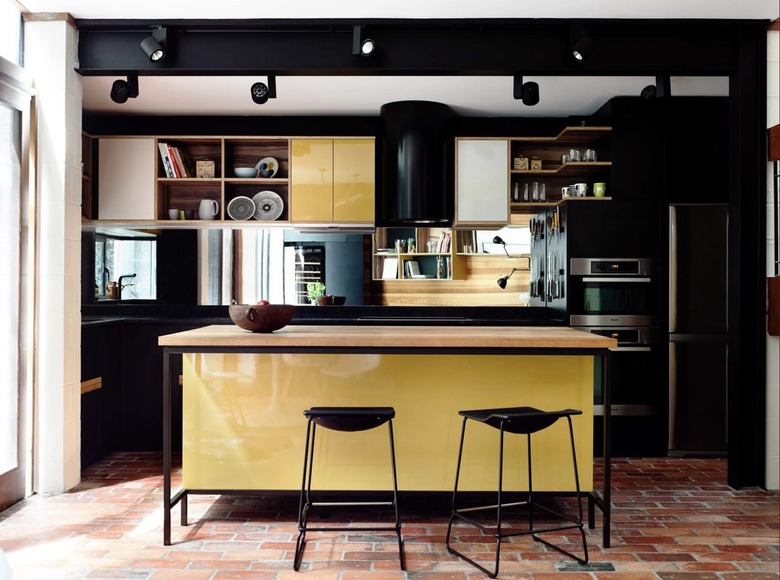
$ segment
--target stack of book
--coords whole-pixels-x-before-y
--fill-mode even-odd
[[[163,166],[167,177],[171,178],[186,177],[195,177],[193,165],[189,157],[177,147],[160,141],[158,145]]]
[[[443,230],[440,235],[437,245],[436,249],[436,253],[447,253],[450,251],[451,239],[451,232]]]

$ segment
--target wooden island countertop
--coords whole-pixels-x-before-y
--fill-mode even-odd
[[[183,347],[282,348],[286,347],[333,348],[478,348],[537,349],[607,349],[617,346],[617,340],[568,327],[530,326],[518,327],[496,326],[389,326],[289,325],[272,333],[253,333],[232,325],[213,325],[159,337],[159,345],[167,347]]]

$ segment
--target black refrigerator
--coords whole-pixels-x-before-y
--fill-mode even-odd
[[[681,204],[669,206],[669,429],[668,450],[669,456],[725,456],[727,448],[727,237],[728,212],[726,204],[690,205]]]

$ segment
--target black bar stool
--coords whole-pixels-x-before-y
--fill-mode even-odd
[[[462,411],[458,414],[464,417],[462,427],[451,514],[446,537],[446,545],[449,552],[462,558],[493,578],[498,576],[501,541],[505,538],[522,535],[531,535],[533,539],[583,564],[588,562],[587,544],[583,527],[583,513],[571,416],[583,414],[580,410],[543,411],[530,407],[504,408]],[[568,422],[578,509],[577,518],[562,514],[534,501],[532,479],[531,435],[549,427],[562,417],[566,418]],[[458,485],[462,460],[466,424],[469,419],[488,425],[500,431],[500,447],[497,500],[495,505],[458,508]],[[528,493],[525,501],[503,503],[504,433],[526,434],[527,444]],[[450,540],[453,523],[456,519],[476,527],[496,539],[495,567],[493,572],[451,547]],[[581,535],[584,554],[583,559],[537,536],[539,533],[567,530],[578,529]],[[529,525],[529,530],[520,530],[503,528],[503,508],[527,505]],[[534,528],[534,512],[538,508],[570,523],[540,528]],[[483,510],[496,510],[496,527],[483,525],[466,514]]]
[[[393,407],[314,407],[303,413],[308,418],[298,522],[299,535],[297,539],[294,561],[294,570],[299,570],[305,545],[306,532],[341,531],[394,531],[397,537],[401,570],[405,568],[398,503],[397,479],[392,420],[395,416]],[[350,502],[328,501],[313,501],[311,486],[314,456],[316,429],[318,425],[327,429],[350,432],[363,431],[379,427],[387,422],[389,431],[393,486],[392,501],[364,501]],[[310,508],[328,506],[384,506],[393,507],[395,514],[394,526],[364,527],[340,526],[310,527],[308,521]]]

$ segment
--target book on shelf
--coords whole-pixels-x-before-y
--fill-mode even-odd
[[[451,240],[451,236],[450,232],[443,230],[440,234],[436,249],[436,253],[448,253],[450,250]]]
[[[163,142],[159,142],[158,145],[160,152],[161,160],[166,176],[170,178],[176,176],[169,155],[168,149],[168,145]]]
[[[173,149],[176,161],[179,171],[181,177],[191,177],[192,175],[188,170],[185,161],[186,156],[179,148],[174,146]]]
[[[398,276],[398,258],[393,257],[385,258],[383,265],[382,279],[396,279]]]
[[[164,142],[159,142],[158,145],[160,152],[161,160],[165,171],[166,177],[172,178],[185,177],[194,177],[193,165],[190,158],[180,148]]]
[[[421,277],[421,275],[418,262],[414,260],[409,260],[404,263],[404,277],[412,279]]]

